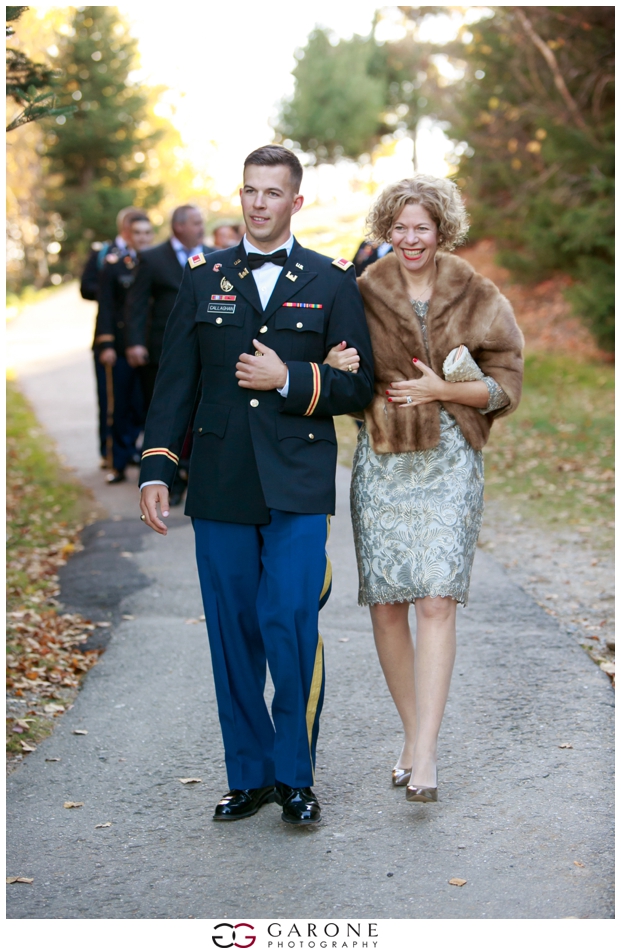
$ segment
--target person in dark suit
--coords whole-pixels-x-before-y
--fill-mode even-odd
[[[99,304],[95,334],[95,353],[97,361],[105,369],[108,412],[107,453],[111,458],[111,471],[105,478],[110,485],[125,481],[125,469],[136,452],[136,441],[144,423],[144,406],[137,371],[129,365],[125,355],[125,333],[124,312],[126,296],[134,280],[138,251],[147,248],[152,241],[153,233],[148,216],[142,212],[132,212],[125,217],[129,230],[128,241],[124,253],[110,252],[106,255],[104,266],[100,273],[98,296]]]
[[[324,688],[323,645],[318,629],[318,611],[330,595],[331,569],[325,548],[335,502],[336,438],[332,415],[357,411],[369,403],[373,394],[373,361],[363,308],[351,261],[332,260],[302,247],[290,232],[291,216],[302,207],[302,167],[292,152],[280,146],[266,146],[251,153],[245,161],[241,202],[248,233],[237,247],[191,257],[165,335],[159,373],[147,421],[140,478],[142,519],[157,533],[167,534],[168,493],[199,383],[202,397],[196,413],[186,512],[192,517],[230,790],[216,806],[214,820],[228,821],[249,817],[270,800],[281,804],[283,821],[305,826],[320,820],[320,806],[313,791],[316,747]],[[329,352],[345,340],[358,351],[357,372],[334,368],[324,362]],[[270,717],[264,698],[267,661],[275,688]]]
[[[131,213],[140,213],[138,208],[127,207],[120,210],[116,217],[117,235],[110,241],[93,243],[90,255],[86,264],[81,278],[80,291],[83,299],[97,301],[99,292],[100,274],[108,256],[121,256],[127,251],[130,232],[129,224],[125,224],[125,218]],[[107,445],[108,437],[108,426],[107,419],[108,413],[106,371],[104,365],[100,363],[94,340],[92,346],[93,351],[98,401],[98,424],[99,444],[102,468],[110,468]]]
[[[354,257],[354,264],[356,276],[359,277],[368,266],[385,256],[388,253],[392,252],[392,246],[389,242],[384,242],[379,245],[376,245],[364,240],[360,245]]]
[[[160,359],[165,327],[177,296],[188,257],[202,252],[207,253],[213,249],[203,244],[204,226],[201,212],[193,205],[185,205],[174,209],[171,224],[172,235],[168,240],[140,254],[135,280],[127,296],[125,311],[126,335],[126,356],[130,366],[140,367],[147,411],[151,400]]]
[[[129,366],[137,369],[140,378],[146,412],[151,401],[160,359],[165,326],[175,302],[188,257],[202,252],[207,253],[214,249],[203,244],[204,226],[201,211],[192,205],[183,205],[174,210],[171,222],[172,235],[168,240],[140,254],[135,280],[128,293],[125,308],[126,348],[125,353]],[[180,504],[187,484],[187,471],[191,449],[192,435],[190,430],[180,457],[180,462],[171,491],[170,504]]]

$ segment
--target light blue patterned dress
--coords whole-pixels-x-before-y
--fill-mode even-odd
[[[472,566],[482,519],[484,478],[482,451],[471,448],[453,417],[440,408],[440,442],[434,449],[401,453],[375,454],[365,426],[361,428],[354,457],[351,488],[351,509],[359,577],[359,605],[409,602],[425,597],[451,597],[466,606]],[[506,405],[509,399],[492,377],[483,377],[491,396],[483,414]],[[428,355],[426,318],[428,303],[412,303],[419,318]]]

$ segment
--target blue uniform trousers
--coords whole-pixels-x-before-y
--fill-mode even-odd
[[[144,426],[144,404],[138,371],[130,366],[124,356],[118,356],[112,372],[114,393],[114,408],[112,433],[113,441],[113,467],[119,471],[123,471],[131,459],[137,452],[135,443]],[[97,349],[94,355],[99,411],[99,434],[100,454],[104,460],[107,456],[107,440],[109,432],[107,421],[107,388],[105,367],[99,362]]]
[[[269,525],[252,525],[194,519],[197,562],[209,638],[229,784],[232,789],[260,788],[274,784],[275,779],[294,787],[313,786],[315,754],[324,689],[323,643],[318,630],[318,613],[330,594],[331,568],[325,549],[329,528],[329,516],[300,514],[271,510]],[[264,697],[267,661],[275,690],[270,716]]]

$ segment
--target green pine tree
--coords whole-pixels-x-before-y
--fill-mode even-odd
[[[78,103],[77,112],[66,125],[62,116],[55,121],[63,126],[61,134],[52,127],[46,137],[45,152],[49,170],[46,204],[48,212],[60,215],[64,237],[56,270],[78,274],[93,239],[110,239],[116,232],[115,217],[120,208],[134,204],[148,208],[159,201],[162,188],[144,186],[144,154],[157,138],[145,128],[149,91],[129,81],[129,74],[137,65],[137,45],[116,8],[104,6],[78,7],[72,23],[72,35],[59,37],[58,67],[62,70],[60,82],[65,97]]]
[[[387,99],[386,81],[382,70],[372,71],[378,51],[373,37],[365,38],[357,36],[334,45],[330,41],[329,31],[319,28],[310,33],[306,46],[297,57],[298,61],[294,69],[295,89],[293,97],[283,105],[278,130],[280,138],[289,138],[305,151],[315,155],[319,161],[333,161],[341,157],[357,158],[363,153],[370,151],[383,133],[390,131],[381,118]]]
[[[13,115],[6,128],[7,133],[33,121],[48,117],[67,116],[75,111],[75,105],[57,106],[55,82],[57,74],[53,67],[43,63],[34,62],[22,51],[7,46],[6,53],[6,96],[12,99],[19,107],[20,111]],[[10,24],[16,22],[29,7],[23,6],[6,6],[6,37],[15,36],[15,30]]]
[[[427,95],[437,116],[449,122],[448,136],[469,145],[458,158],[458,175],[467,195],[472,222],[471,238],[494,237],[499,249],[499,261],[521,280],[538,281],[560,271],[569,274],[575,281],[567,295],[604,350],[614,348],[614,7],[493,7],[493,13],[470,27],[463,26],[460,38],[443,50],[463,72],[463,79],[443,88],[427,83]]]

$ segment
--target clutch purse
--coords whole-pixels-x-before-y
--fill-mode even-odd
[[[462,382],[479,380],[484,378],[484,374],[471,355],[468,349],[464,344],[450,351],[443,364],[443,372],[446,381],[453,382]]]

